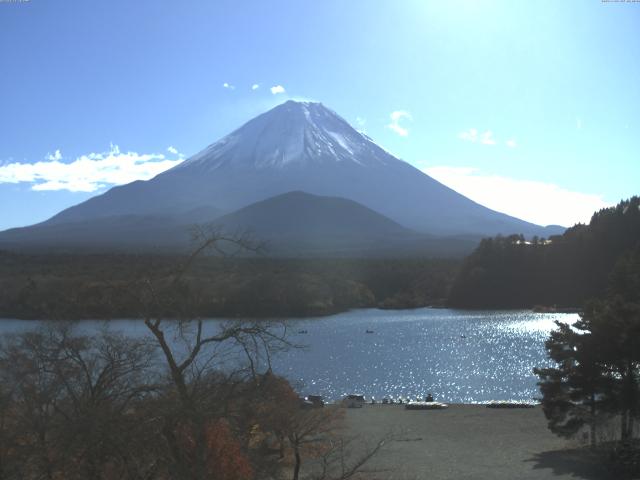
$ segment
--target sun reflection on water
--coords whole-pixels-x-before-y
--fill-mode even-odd
[[[453,402],[478,402],[492,400],[530,400],[539,396],[532,368],[549,364],[543,344],[557,320],[573,324],[578,318],[578,314],[554,314],[525,311],[464,311],[440,309],[420,309],[407,311],[358,310],[322,319],[299,321],[309,333],[295,339],[310,345],[305,351],[292,350],[276,359],[274,368],[284,373],[307,393],[320,393],[333,400],[353,391],[376,397],[413,398],[430,392],[443,400]]]

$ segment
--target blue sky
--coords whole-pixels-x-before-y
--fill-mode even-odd
[[[640,3],[585,1],[341,1],[183,1],[113,0],[106,2],[31,0],[0,3],[0,229],[34,223],[119,183],[149,177],[190,156],[259,113],[289,98],[320,100],[393,153],[472,198],[491,207],[541,224],[586,221],[592,211],[640,192]]]

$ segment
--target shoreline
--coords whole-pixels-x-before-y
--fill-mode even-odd
[[[554,311],[538,311],[534,308],[529,307],[517,308],[468,308],[438,305],[428,305],[416,307],[398,307],[368,306],[332,310],[324,313],[297,313],[277,315],[273,314],[267,314],[259,316],[244,315],[240,314],[211,316],[203,317],[204,320],[239,320],[244,319],[250,321],[283,320],[302,320],[321,319],[345,313],[369,310],[390,311],[413,311],[425,309],[442,310],[454,310],[464,312],[520,312],[524,311],[541,314],[570,314],[581,313],[582,309],[575,308],[558,309]],[[104,321],[144,321],[142,317],[118,317],[88,318],[46,319],[31,317],[5,316],[0,311],[0,322],[8,320],[13,321],[35,322],[42,321],[51,322]],[[179,318],[163,317],[169,321],[175,321]]]

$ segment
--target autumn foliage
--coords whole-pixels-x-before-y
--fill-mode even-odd
[[[207,449],[206,453],[207,459],[207,464],[211,474],[217,479],[222,480],[248,480],[253,478],[254,472],[251,466],[247,455],[229,426],[227,421],[221,419],[212,422],[207,426],[205,432]]]

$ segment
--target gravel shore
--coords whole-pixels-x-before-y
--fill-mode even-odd
[[[402,480],[426,479],[449,480],[526,480],[563,480],[573,479],[603,480],[612,478],[598,460],[583,449],[577,441],[568,441],[555,436],[547,429],[546,420],[540,407],[524,409],[491,409],[481,405],[452,405],[446,410],[410,411],[399,405],[379,405],[368,405],[361,409],[347,409],[346,423],[350,434],[357,435],[365,442],[373,442],[390,432],[401,432],[401,440],[392,442],[375,457],[370,466],[377,471],[371,478]]]

